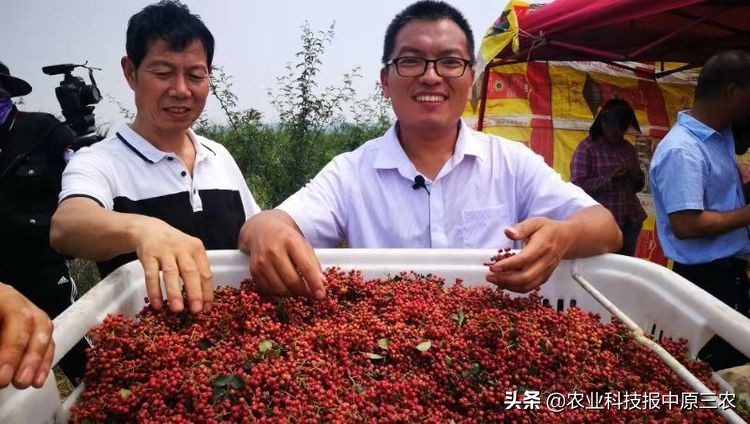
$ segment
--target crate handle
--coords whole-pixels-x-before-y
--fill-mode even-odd
[[[664,363],[686,382],[692,388],[700,393],[712,393],[714,399],[708,402],[716,407],[717,412],[725,418],[730,423],[746,423],[734,410],[719,408],[716,400],[717,396],[676,359],[657,343],[645,336],[643,330],[611,301],[594,287],[575,269],[571,273],[571,277],[614,316],[627,326],[631,334],[637,342],[645,346],[655,353]]]

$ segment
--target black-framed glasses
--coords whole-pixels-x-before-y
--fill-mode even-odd
[[[386,66],[393,64],[396,68],[398,75],[405,77],[418,77],[424,75],[427,69],[429,63],[433,63],[436,72],[438,76],[452,78],[463,76],[467,67],[472,64],[472,61],[466,59],[455,57],[445,57],[431,60],[419,57],[410,57],[402,57],[394,58],[386,62]]]

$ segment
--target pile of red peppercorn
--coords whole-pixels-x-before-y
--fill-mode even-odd
[[[677,422],[712,422],[720,419],[713,409],[681,410],[677,407],[646,410],[566,408],[560,412],[549,411],[544,402],[549,393],[678,393],[693,391],[648,350],[631,340],[622,323],[600,324],[599,317],[572,307],[562,313],[545,306],[537,293],[515,299],[493,288],[465,287],[460,282],[447,289],[437,276],[404,273],[385,280],[366,283],[357,272],[327,271],[328,297],[321,301],[265,298],[257,294],[251,282],[244,282],[241,289],[218,288],[211,313],[198,315],[157,311],[147,306],[135,319],[112,315],[92,333],[96,347],[90,351],[85,380],[86,388],[72,414],[75,422],[243,422],[260,421],[312,423],[319,422],[647,422],[669,418]],[[687,359],[684,341],[663,341],[664,346],[705,383],[712,373],[706,364]],[[506,394],[510,390],[523,400],[525,392],[540,391],[542,402],[537,408],[508,408]]]

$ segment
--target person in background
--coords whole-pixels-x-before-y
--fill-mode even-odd
[[[747,260],[750,256],[750,210],[745,201],[735,157],[736,151],[731,125],[745,121],[750,111],[750,54],[740,51],[726,51],[713,56],[705,63],[700,72],[691,109],[679,113],[677,122],[658,145],[651,163],[650,174],[658,233],[666,256],[675,262],[672,270],[746,316],[750,316],[750,288],[746,272]],[[714,369],[727,368],[749,360],[721,339],[714,339],[705,349],[704,356]]]
[[[644,188],[645,176],[641,170],[637,152],[634,146],[623,137],[630,128],[640,133],[640,129],[634,112],[630,105],[622,99],[615,98],[606,102],[596,117],[590,128],[588,137],[580,142],[574,153],[570,166],[571,181],[612,212],[623,235],[623,246],[617,253],[629,256],[634,256],[637,241],[643,222],[647,216],[636,194]]]
[[[38,388],[42,387],[50,371],[54,353],[54,342],[52,338],[53,325],[48,316],[40,309],[11,286],[0,283],[0,389],[7,387],[11,382],[17,389],[22,389],[32,386]]]
[[[203,111],[209,91],[209,81],[214,49],[214,38],[203,22],[184,5],[176,1],[162,1],[145,8],[131,17],[127,29],[126,54],[121,61],[124,76],[134,93],[137,112],[133,123],[119,127],[113,136],[75,154],[63,174],[59,206],[52,220],[51,243],[61,253],[97,261],[103,277],[127,262],[138,259],[144,268],[148,298],[153,308],[160,309],[163,303],[160,273],[162,273],[170,310],[177,312],[185,308],[180,278],[183,282],[189,310],[194,313],[209,310],[213,294],[212,277],[205,249],[237,249],[240,230],[246,219],[260,211],[238,166],[224,146],[196,134],[190,128]]]
[[[77,296],[76,286],[70,275],[66,258],[54,251],[50,245],[50,221],[57,205],[57,197],[60,191],[62,174],[66,164],[64,157],[66,150],[74,143],[75,135],[70,128],[48,113],[19,111],[11,99],[29,94],[33,89],[26,81],[11,75],[8,67],[0,61],[0,280],[10,285],[53,318],[70,306]],[[83,375],[85,367],[85,351],[89,344],[82,339],[58,364],[67,377],[74,381]]]
[[[319,299],[325,296],[324,277],[312,247],[336,247],[342,240],[354,248],[495,248],[524,245],[520,253],[492,264],[486,279],[504,289],[527,293],[547,280],[561,259],[594,255],[620,249],[621,234],[610,212],[573,184],[565,182],[542,158],[520,143],[471,130],[461,119],[474,80],[474,50],[472,29],[458,10],[441,1],[418,1],[400,12],[386,29],[380,77],[385,97],[389,98],[398,121],[382,137],[368,141],[358,149],[335,157],[312,181],[281,204],[277,209],[259,214],[243,225],[241,249],[251,255],[251,275],[261,289],[279,296],[305,295]]]

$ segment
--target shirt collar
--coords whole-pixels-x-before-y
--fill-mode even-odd
[[[725,137],[729,129],[719,132],[693,117],[686,111],[680,111],[678,114],[678,124],[683,126],[695,136],[695,137],[704,142],[714,135],[718,135],[720,137]]]
[[[13,128],[17,115],[19,111],[14,104],[11,111],[6,119],[0,126],[0,134],[6,134],[10,132]]]
[[[461,162],[465,156],[474,156],[483,161],[487,152],[486,146],[484,144],[488,141],[480,139],[481,136],[487,138],[485,134],[476,132],[469,128],[462,119],[460,122],[459,132],[454,152],[453,159],[456,164]]]
[[[396,128],[399,123],[394,123],[388,130],[383,137],[384,141],[377,153],[372,166],[377,169],[401,169],[404,167],[413,166],[410,161],[399,141]],[[455,164],[461,163],[465,156],[474,156],[483,161],[486,151],[483,147],[483,141],[478,138],[481,134],[473,131],[460,119],[458,138],[457,138],[453,156],[450,160]]]
[[[378,149],[372,166],[376,169],[393,169],[402,167],[410,163],[410,162],[398,139],[397,130],[397,123],[393,124],[383,136],[383,141],[380,148]]]
[[[122,124],[117,130],[117,136],[126,146],[140,157],[150,163],[156,163],[175,153],[165,152],[157,148],[135,131],[127,124]],[[187,133],[189,138],[193,144],[196,154],[195,164],[210,154],[216,154],[212,150],[198,141],[198,137],[192,129],[188,128]]]

